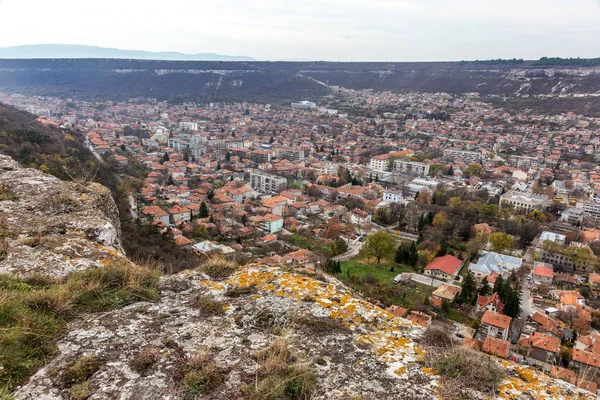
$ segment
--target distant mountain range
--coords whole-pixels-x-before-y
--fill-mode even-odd
[[[40,45],[26,45],[0,48],[0,59],[66,58],[70,59],[93,58],[116,59],[133,59],[156,60],[179,61],[256,61],[254,58],[245,56],[237,56],[223,55],[210,53],[187,54],[176,52],[155,52],[135,50],[124,50],[112,48],[106,48],[94,46],[78,45],[44,44]]]

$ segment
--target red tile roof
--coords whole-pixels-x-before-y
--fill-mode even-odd
[[[443,272],[449,275],[454,275],[460,267],[462,265],[462,261],[456,257],[448,254],[442,257],[437,257],[425,267],[425,270],[438,270]]]
[[[485,324],[491,325],[503,329],[508,329],[510,325],[512,318],[492,311],[486,311],[483,317],[481,322]]]
[[[498,356],[504,358],[508,358],[509,351],[510,347],[510,342],[490,336],[488,336],[485,340],[482,347],[482,351],[486,353]]]

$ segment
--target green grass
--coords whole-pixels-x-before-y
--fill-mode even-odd
[[[397,275],[404,272],[414,272],[409,266],[401,265],[382,259],[382,263],[371,262],[358,258],[357,258],[341,262],[342,277],[348,277],[348,270],[350,270],[350,275],[356,275],[362,278],[369,273],[376,278],[382,283],[390,284]],[[394,271],[390,270],[393,265]]]
[[[113,265],[107,267],[72,273],[65,279],[54,281],[50,279],[19,279],[0,274],[0,363],[3,367],[0,371],[0,387],[14,388],[37,370],[46,361],[53,356],[56,350],[54,340],[62,331],[67,321],[82,313],[108,310],[142,300],[156,300],[158,296],[159,273],[150,269],[129,265]]]
[[[394,284],[393,279],[399,274],[405,272],[415,272],[411,267],[397,264],[387,258],[382,259],[381,263],[377,264],[375,260],[366,259],[360,257],[341,263],[342,274],[338,276],[340,280],[356,290],[361,292],[368,297],[378,298],[385,305],[397,304],[406,307],[412,307],[424,301],[425,297],[429,297],[434,288],[418,283],[414,283],[411,287]],[[373,285],[365,283],[363,278],[369,274],[376,278],[377,282]],[[391,266],[394,266],[394,272],[390,271]],[[348,277],[348,270],[350,270],[350,277]]]

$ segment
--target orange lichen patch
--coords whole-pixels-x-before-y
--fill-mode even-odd
[[[406,372],[407,368],[406,366],[402,366],[394,371],[395,374],[400,376],[404,374]]]
[[[208,280],[203,280],[199,282],[199,283],[204,286],[211,290],[224,291],[226,286],[221,282],[212,281]]]
[[[538,380],[533,370],[527,368],[516,366],[514,369],[522,379],[529,383],[536,383],[539,381]]]
[[[240,273],[236,274],[233,278],[226,282],[232,284],[236,284],[240,287],[245,287],[253,285],[257,287],[261,288],[275,277],[274,273],[270,271],[266,271],[263,269],[259,269],[243,268]]]
[[[420,370],[424,373],[428,375],[436,375],[437,373],[434,369],[426,367],[424,367]]]

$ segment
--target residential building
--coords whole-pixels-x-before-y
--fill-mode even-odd
[[[272,214],[268,214],[263,217],[263,229],[265,232],[273,234],[279,232],[283,227],[283,217]]]
[[[583,202],[578,202],[576,207],[583,210],[583,218],[593,220],[596,226],[600,225],[600,203],[596,202],[588,201]]]
[[[556,360],[558,354],[560,350],[560,340],[556,337],[545,334],[545,333],[536,332],[531,336],[521,340],[521,344],[525,345],[528,349],[528,356],[537,360],[547,363],[553,364]]]
[[[522,263],[522,259],[517,257],[510,256],[494,252],[482,251],[476,264],[470,262],[469,269],[474,275],[476,277],[481,279],[490,275],[494,272],[500,275],[505,275],[521,267]]]
[[[502,314],[504,309],[504,305],[498,293],[496,292],[489,296],[478,296],[477,302],[478,306],[478,311],[481,312],[490,311]]]
[[[463,160],[466,162],[472,162],[481,163],[483,158],[481,152],[470,151],[466,151],[455,149],[445,149],[443,154],[443,158],[447,160],[452,161],[459,159]]]
[[[180,122],[180,124],[179,125],[181,130],[190,130],[197,131],[198,129],[198,123],[196,122]]]
[[[489,354],[494,355],[501,358],[507,359],[509,355],[511,343],[506,340],[501,339],[491,336],[487,336],[482,346],[482,352]]]
[[[402,201],[403,196],[401,191],[397,191],[385,190],[383,196],[383,201],[396,203]]]
[[[460,270],[462,265],[462,261],[453,255],[448,254],[441,257],[437,257],[428,264],[424,269],[424,274],[438,279],[449,280],[454,279]]]
[[[508,338],[512,318],[492,311],[486,311],[482,318],[481,323],[479,330],[485,334],[485,336],[490,336],[504,340],[507,340]]]
[[[252,172],[250,175],[250,182],[253,189],[263,193],[271,193],[276,194],[283,190],[287,187],[287,178],[277,176],[262,172]]]
[[[408,161],[401,159],[396,159],[394,162],[394,171],[411,175],[421,176],[425,177],[429,175],[429,171],[430,167],[428,163],[418,162],[412,161]]]
[[[366,225],[371,223],[372,216],[368,213],[362,210],[358,209],[353,209],[349,214],[349,218],[350,222],[356,225]]]
[[[521,169],[537,168],[538,164],[538,157],[522,156],[518,156],[514,155],[509,158],[509,165]]]
[[[182,207],[178,205],[177,205],[168,210],[168,211],[173,220],[173,223],[177,224],[178,222],[185,221],[190,221],[191,219],[191,210],[185,207]]]
[[[533,273],[533,277],[534,281],[543,284],[547,285],[551,285],[553,281],[554,277],[554,273],[551,267],[543,265],[539,265],[534,267]]]
[[[370,168],[373,170],[378,171],[385,172],[390,170],[390,165],[389,154],[383,154],[381,155],[375,156],[370,159]]]

